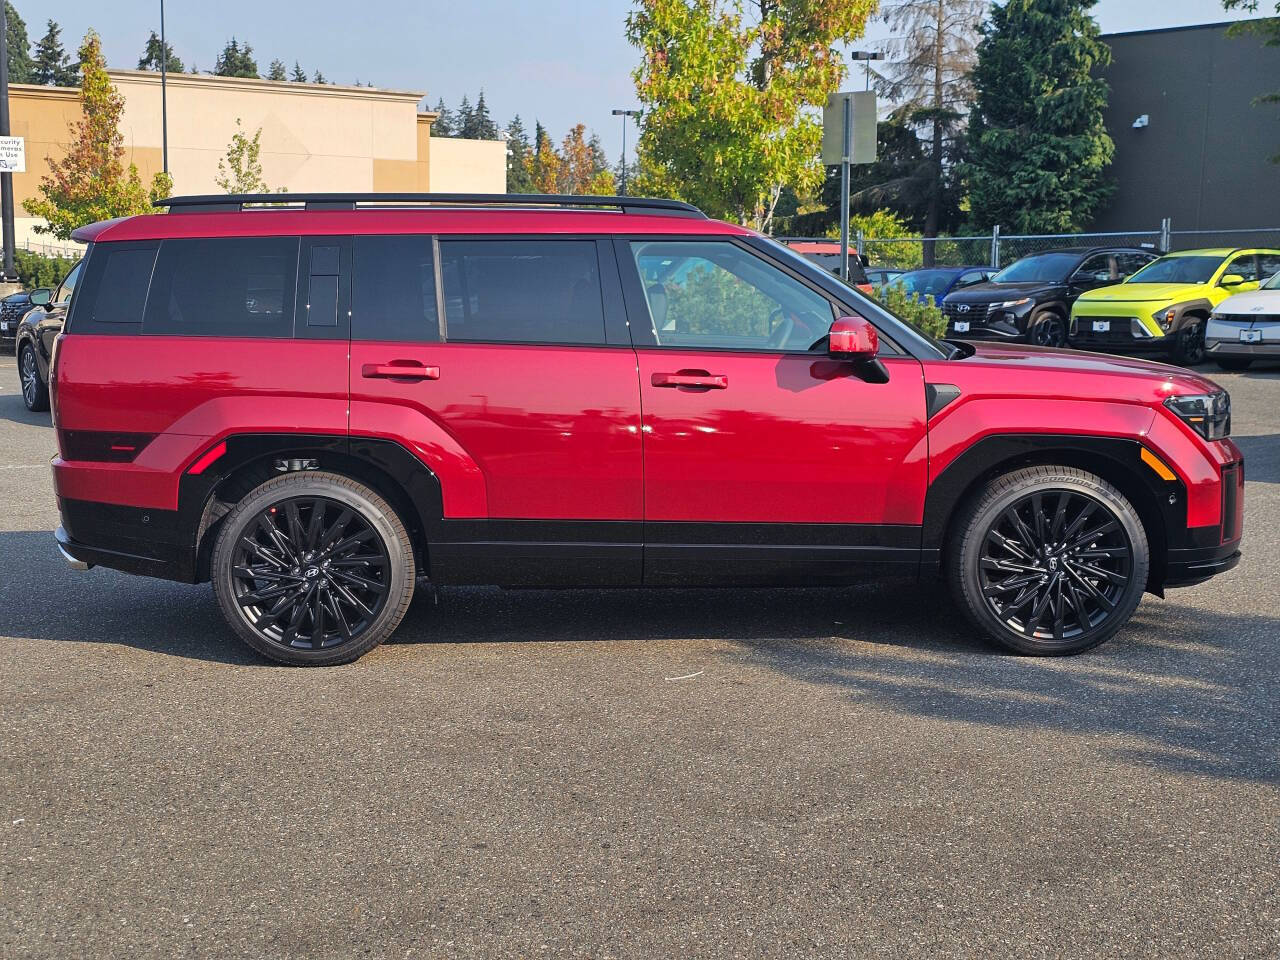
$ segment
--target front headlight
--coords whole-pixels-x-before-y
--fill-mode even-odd
[[[1002,309],[1000,310],[1015,308],[1032,302],[1030,298],[1020,298],[1022,299],[1011,300],[995,304],[995,309]]]
[[[1209,440],[1219,440],[1228,437],[1230,433],[1230,398],[1226,390],[1218,393],[1203,395],[1187,395],[1170,397],[1165,403],[1166,407],[1198,433]]]
[[[1152,318],[1162,330],[1167,331],[1170,329],[1177,315],[1176,309],[1166,309],[1153,314]]]

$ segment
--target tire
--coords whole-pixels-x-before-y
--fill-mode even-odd
[[[1062,466],[1037,466],[1018,470],[992,480],[958,515],[945,561],[947,581],[957,602],[974,626],[990,640],[1017,653],[1032,655],[1070,655],[1096,647],[1114,635],[1128,621],[1143,596],[1150,564],[1148,539],[1135,509],[1113,485],[1083,470]]]
[[[1065,319],[1059,314],[1052,310],[1046,310],[1035,316],[1028,328],[1028,341],[1036,346],[1060,348],[1067,346],[1067,324]]]
[[[325,472],[302,472],[277,476],[252,489],[231,511],[220,526],[211,559],[211,579],[223,617],[245,643],[271,660],[297,666],[326,666],[352,662],[384,641],[399,625],[413,598],[416,570],[413,546],[404,524],[391,506],[376,492],[349,477]]]
[[[1253,364],[1253,358],[1247,357],[1216,357],[1215,362],[1221,369],[1231,371],[1242,371],[1247,369]]]
[[[24,403],[28,410],[34,412],[49,411],[50,401],[48,387],[41,377],[34,350],[28,342],[20,347],[17,362],[21,391]]]
[[[1186,325],[1177,333],[1173,353],[1173,358],[1176,363],[1183,366],[1192,366],[1203,362],[1205,355],[1205,320],[1197,320]]]

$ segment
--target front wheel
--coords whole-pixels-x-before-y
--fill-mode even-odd
[[[381,643],[397,628],[411,601],[415,582],[415,561],[410,537],[394,509],[373,490],[345,476],[323,472],[290,473],[265,482],[245,496],[227,516],[217,536],[211,560],[211,577],[220,608],[228,623],[247,644],[273,660],[292,665],[332,665],[353,661]]]
[[[1193,366],[1203,361],[1206,353],[1205,334],[1205,324],[1199,320],[1184,327],[1176,336],[1173,356],[1176,363],[1185,366]]]
[[[20,347],[18,355],[18,366],[20,382],[24,404],[29,411],[37,412],[49,410],[50,404],[48,388],[40,375],[34,350],[30,343],[25,343]]]
[[[1064,347],[1067,342],[1067,328],[1066,321],[1059,315],[1051,311],[1046,311],[1033,320],[1029,333],[1031,342],[1037,346],[1057,348]]]
[[[1134,508],[1116,488],[1086,471],[1064,466],[1036,466],[995,478],[958,519],[946,559],[948,580],[958,603],[983,635],[1017,653],[1037,655],[1075,654],[1096,646],[1113,636],[1129,619],[1144,593],[1149,567],[1149,548],[1145,531]]]

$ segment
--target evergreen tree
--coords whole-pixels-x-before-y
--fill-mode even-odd
[[[288,79],[286,66],[280,59],[273,59],[270,64],[267,79],[274,81],[285,81]]]
[[[51,19],[47,21],[47,32],[36,45],[31,82],[39,84],[69,87],[78,85],[78,70],[76,65],[71,64],[61,42],[59,25]]]
[[[321,72],[317,69],[314,73],[311,83],[319,84],[325,84],[328,82]]]
[[[997,223],[1012,233],[1076,232],[1086,227],[1111,194],[1103,175],[1115,149],[1102,121],[1109,88],[1095,73],[1110,62],[1110,53],[1090,12],[1097,0],[1010,0],[993,5],[978,48],[978,60],[972,76],[977,95],[969,126],[969,161],[965,166],[973,225],[984,230]]]
[[[1229,30],[1229,36],[1237,36],[1248,33],[1260,36],[1265,47],[1280,47],[1280,0],[1275,0],[1275,16],[1268,16],[1253,20],[1237,21]],[[1256,13],[1259,8],[1259,0],[1223,0],[1223,7],[1229,11],[1240,9],[1248,13]],[[1280,104],[1280,89],[1263,93],[1254,100],[1254,105]],[[1280,152],[1270,158],[1273,163],[1280,164]]]
[[[473,123],[473,109],[467,96],[464,95],[456,112],[454,120],[455,136],[468,139]]]
[[[8,78],[10,83],[28,83],[35,82],[33,76],[33,64],[29,49],[30,45],[25,22],[8,0],[4,0],[6,20],[6,34],[8,58]]]
[[[145,47],[143,56],[139,59],[137,69],[141,70],[160,71],[162,52],[160,39],[155,31],[151,31]],[[167,71],[181,73],[185,69],[181,60],[175,56],[172,45],[165,42],[164,49],[165,67]]]
[[[300,64],[295,59],[295,64],[293,68],[292,73],[289,79],[293,82],[307,82],[307,76],[300,66]]]
[[[507,127],[507,175],[506,188],[508,193],[533,193],[533,180],[528,167],[531,154],[531,147],[520,117],[516,115]]]
[[[489,113],[482,88],[474,108],[465,118],[461,136],[468,139],[491,140],[498,140],[498,128]]]
[[[227,44],[216,60],[214,74],[227,77],[258,78],[258,70],[256,62],[252,55],[252,47],[247,44],[240,46],[234,36]]]
[[[441,97],[432,111],[439,115],[431,126],[431,137],[452,137],[456,135],[455,124],[453,114],[446,106]]]

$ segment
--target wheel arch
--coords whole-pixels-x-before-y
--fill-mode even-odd
[[[926,496],[922,537],[923,557],[939,564],[951,546],[956,519],[991,479],[1024,467],[1051,464],[1080,468],[1094,474],[1116,487],[1135,508],[1146,532],[1151,552],[1147,591],[1162,594],[1171,531],[1186,526],[1186,492],[1180,480],[1164,481],[1141,459],[1142,446],[1137,440],[1068,435],[999,435],[984,438],[951,463],[930,486]]]
[[[298,467],[342,474],[365,484],[389,502],[409,532],[421,571],[427,569],[428,545],[443,515],[440,482],[432,470],[401,445],[391,440],[337,436],[300,435],[239,435],[226,438],[227,451],[201,474],[184,473],[179,487],[179,515],[191,553],[191,579],[197,582],[208,580],[211,551],[222,520],[247,492],[282,471],[276,461],[311,461],[315,464]]]

